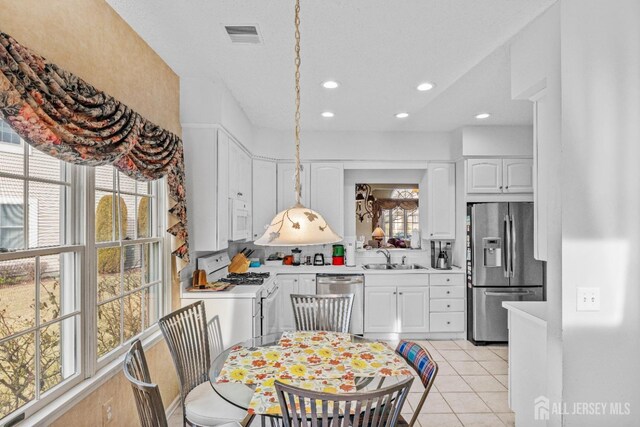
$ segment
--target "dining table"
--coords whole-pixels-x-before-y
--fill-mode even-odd
[[[335,394],[372,391],[399,383],[414,375],[410,365],[385,342],[370,340],[357,335],[324,331],[286,331],[251,339],[232,346],[221,352],[212,361],[209,376],[212,387],[223,399],[253,415],[276,417],[282,416],[275,388],[275,380],[305,389]]]

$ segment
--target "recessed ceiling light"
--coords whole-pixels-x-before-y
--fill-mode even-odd
[[[322,86],[327,89],[334,89],[338,87],[339,85],[339,83],[338,82],[329,80],[322,83]]]
[[[395,115],[396,118],[406,118],[410,115],[408,113],[404,112],[400,112]]]
[[[322,117],[329,118],[330,118],[334,117],[334,113],[333,112],[325,111],[327,112],[322,112]]]
[[[417,86],[417,90],[420,91],[428,91],[434,88],[435,86],[435,84],[430,82],[423,82]]]
[[[480,113],[475,116],[476,119],[485,119],[490,117],[491,115],[488,113]]]

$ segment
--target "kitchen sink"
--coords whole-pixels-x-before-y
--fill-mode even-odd
[[[423,269],[427,268],[417,264],[393,264],[389,265],[384,263],[376,263],[374,264],[367,264],[363,265],[363,268],[369,270],[406,270]]]
[[[392,267],[395,270],[404,270],[423,269],[427,269],[426,267],[416,264],[403,264],[405,265],[399,264],[393,264]]]
[[[363,267],[364,269],[373,270],[389,270],[393,269],[393,265],[388,265],[384,263],[376,263],[372,264],[364,264]]]

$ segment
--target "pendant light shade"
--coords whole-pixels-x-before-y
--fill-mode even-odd
[[[267,228],[263,236],[254,242],[256,245],[267,246],[298,246],[327,244],[336,243],[342,241],[342,237],[333,231],[320,214],[299,204],[298,205],[280,212],[275,217],[271,223]]]
[[[319,213],[305,207],[301,203],[301,184],[300,175],[301,171],[300,154],[300,68],[301,61],[300,52],[300,0],[295,0],[295,15],[294,19],[295,35],[295,112],[294,120],[295,126],[295,159],[296,163],[295,186],[296,205],[278,213],[267,228],[263,236],[254,242],[254,244],[264,246],[303,246],[336,243],[342,241],[342,237],[335,233]]]

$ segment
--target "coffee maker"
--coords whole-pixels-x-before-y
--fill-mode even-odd
[[[451,270],[451,263],[452,249],[453,243],[450,241],[445,241],[431,240],[431,268],[435,269],[446,270]]]

